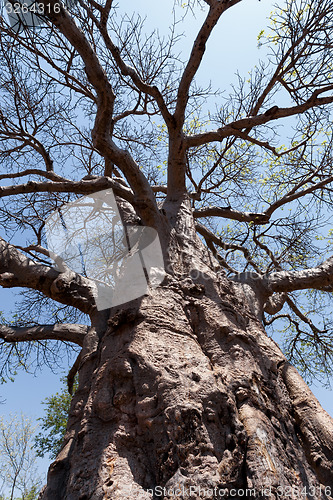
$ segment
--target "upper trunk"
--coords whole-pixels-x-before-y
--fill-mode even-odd
[[[233,282],[209,269],[203,262],[201,257],[196,259],[203,264],[188,278],[168,276],[163,285],[143,298],[124,307],[99,327],[100,336],[95,336],[95,347],[81,362],[79,387],[73,399],[64,447],[49,470],[48,485],[40,497],[44,500],[191,498],[223,498],[254,497],[267,499],[284,498],[332,499],[333,421],[320,406],[295,370],[289,366],[275,342],[267,336],[258,317],[264,301],[256,287]]]

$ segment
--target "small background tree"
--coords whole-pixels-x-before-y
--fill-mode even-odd
[[[36,500],[42,485],[42,481],[37,469],[37,455],[33,448],[36,428],[33,424],[32,420],[21,414],[12,416],[7,419],[0,418],[0,478],[2,482],[1,490],[6,492],[3,498],[10,500]]]

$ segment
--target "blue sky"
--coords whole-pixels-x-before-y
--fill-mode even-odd
[[[255,65],[259,57],[264,55],[264,49],[257,50],[257,35],[267,24],[267,17],[272,10],[273,2],[265,0],[244,0],[224,15],[222,22],[218,26],[207,46],[207,52],[201,68],[198,75],[198,79],[203,86],[211,81],[215,87],[228,88],[231,82],[236,82],[235,74],[237,70],[244,75]],[[59,371],[56,375],[45,369],[37,376],[20,373],[16,378],[14,383],[10,383],[0,386],[0,398],[6,402],[0,406],[0,412],[5,415],[15,412],[21,412],[34,418],[42,416],[44,410],[40,402],[60,389],[60,378],[68,367],[64,365],[63,372]],[[161,24],[161,20],[171,20],[171,1],[159,2],[148,0],[142,0],[139,4],[140,11],[147,16],[147,24],[153,27]],[[183,24],[185,35],[182,43],[185,48],[184,58],[189,49],[196,28],[200,23],[202,16],[198,15],[197,21],[188,16]],[[312,390],[323,406],[333,416],[333,404],[332,391],[312,386]],[[14,300],[11,292],[0,288],[0,310],[9,311],[14,305]],[[138,10],[138,2],[130,1],[122,3],[129,14],[134,9]],[[40,466],[41,471],[46,471],[48,460],[43,460]],[[168,29],[164,29],[165,35]]]

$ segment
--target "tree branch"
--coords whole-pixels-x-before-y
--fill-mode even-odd
[[[269,216],[264,213],[257,213],[241,212],[228,207],[203,207],[194,211],[193,214],[194,218],[199,218],[210,217],[215,216],[235,220],[242,222],[252,222],[259,225],[266,224],[269,220]]]
[[[176,105],[174,116],[177,123],[183,125],[185,117],[185,112],[189,96],[189,90],[198,69],[201,63],[206,48],[206,44],[221,15],[228,9],[242,0],[230,0],[228,1],[221,1],[209,2],[210,8],[206,18],[194,42],[189,59],[182,75],[178,89]]]
[[[167,185],[153,185],[151,186],[154,193],[156,193],[160,192],[164,194],[167,194]]]
[[[325,291],[332,291],[333,287],[333,257],[331,257],[318,266],[313,268],[309,268],[301,271],[278,271],[262,278],[264,285],[269,293],[280,292],[289,292],[304,289],[317,289]]]
[[[32,327],[12,327],[4,325],[0,325],[0,337],[6,342],[18,342],[42,340],[55,340],[72,342],[81,346],[88,331],[89,327],[85,325],[63,324],[56,324],[54,325],[40,325]]]
[[[330,176],[323,180],[319,182],[315,183],[307,188],[297,192],[297,189],[309,182],[316,176],[316,172],[311,174],[308,178],[301,182],[280,199],[273,203],[264,213],[269,219],[275,210],[284,205],[292,201],[302,197],[315,191],[321,189],[327,185],[333,182],[333,176]]]
[[[32,53],[39,58],[43,59],[49,65],[56,70],[52,76],[54,80],[60,84],[64,84],[56,77],[57,73],[63,75],[66,81],[66,85],[73,90],[85,96],[95,102],[96,102],[96,99],[92,92],[87,88],[86,84],[67,71],[63,70],[59,65],[57,65],[53,59],[45,54],[36,47],[36,43],[32,48],[30,38],[20,37],[19,42],[20,46],[24,47],[28,52]],[[17,33],[10,28],[6,28],[3,24],[0,30],[13,40],[13,44],[18,38]],[[45,73],[45,69],[39,65],[39,70],[41,74]]]
[[[270,205],[268,209],[263,212],[259,213],[240,212],[229,207],[205,207],[198,209],[193,212],[193,216],[196,218],[209,217],[220,217],[243,222],[252,222],[257,225],[264,225],[268,223],[273,213],[279,208],[284,205],[321,189],[333,182],[333,176],[330,176],[298,192],[296,190],[310,182],[312,182],[318,172],[315,171],[308,177],[295,186],[286,194],[281,198]]]
[[[137,206],[138,210],[147,224],[157,228],[161,221],[155,198],[148,181],[128,151],[123,150],[116,145],[111,138],[110,132],[112,128],[113,111],[115,98],[114,92],[105,71],[100,62],[92,46],[62,4],[56,3],[56,0],[50,0],[52,8],[47,10],[49,19],[60,31],[77,51],[81,57],[85,65],[85,70],[88,80],[94,88],[97,94],[97,109],[94,126],[92,132],[92,138],[94,146],[103,156],[108,158],[113,162],[122,170],[138,200]],[[55,13],[54,10],[55,3],[59,9],[59,13]]]
[[[191,85],[202,60],[206,48],[206,44],[214,28],[222,14],[229,8],[242,0],[226,0],[224,1],[212,1],[206,18],[194,42],[190,55],[179,84],[176,101],[175,111],[173,116],[174,120],[173,126],[169,128],[169,147],[168,170],[168,200],[174,200],[181,198],[184,194],[186,190],[186,154],[187,146],[184,140],[183,127],[185,120],[185,113],[189,97],[189,93]]]
[[[326,331],[322,330],[321,330],[314,325],[312,321],[308,317],[303,314],[291,298],[287,295],[286,296],[286,302],[290,308],[299,318],[300,319],[310,327],[316,339],[316,336],[317,338],[319,333],[326,333]]]
[[[16,247],[8,243],[0,237],[0,285],[5,288],[20,287],[25,287],[41,291],[44,295],[64,304],[73,306],[87,314],[92,315],[96,312],[96,306],[91,284],[89,280],[75,273],[61,273],[51,267],[36,263],[22,254]]]
[[[230,266],[226,261],[219,253],[216,249],[214,244],[210,238],[204,236],[205,241],[207,246],[211,251],[213,255],[217,260],[221,266],[222,267],[226,269],[230,272],[237,275],[237,271]]]
[[[256,137],[249,136],[247,132],[238,131],[236,132],[235,130],[234,136],[242,139],[265,149],[266,149],[271,152],[277,157],[281,157],[291,153],[295,151],[301,147],[306,145],[308,141],[308,138],[303,141],[295,146],[286,150],[279,152],[278,152],[276,147],[270,145],[268,141],[262,141],[255,138]]]
[[[252,259],[248,250],[240,245],[231,244],[227,244],[220,238],[207,228],[201,224],[196,223],[195,227],[198,233],[202,235],[206,240],[206,241],[211,242],[217,245],[226,250],[239,251],[243,253],[247,261],[255,270],[261,276],[261,271]],[[232,268],[229,266],[229,271]]]
[[[26,193],[43,192],[70,192],[78,194],[88,194],[103,190],[112,188],[115,194],[133,204],[134,202],[134,196],[131,190],[120,184],[116,181],[108,177],[98,177],[97,179],[74,181],[67,180],[63,181],[47,182],[30,181],[24,184],[0,187],[0,198],[7,196]]]
[[[220,142],[227,137],[234,136],[244,129],[248,131],[257,126],[266,124],[268,122],[282,118],[289,117],[302,114],[315,107],[333,103],[333,96],[317,98],[315,92],[311,98],[302,104],[286,108],[280,108],[276,106],[262,114],[241,119],[230,123],[214,131],[210,131],[191,136],[187,136],[184,140],[187,148],[196,147],[212,142]]]
[[[111,39],[107,30],[107,27],[98,22],[95,17],[95,22],[101,33],[106,46],[109,50],[113,57],[122,75],[130,77],[132,81],[140,92],[142,92],[154,98],[156,102],[164,120],[168,127],[172,126],[174,120],[166,105],[163,97],[158,88],[154,84],[153,86],[148,84],[143,81],[133,67],[130,66],[125,63],[121,56],[119,48],[115,45]]]
[[[59,175],[52,171],[45,171],[38,169],[27,169],[23,171],[4,174],[0,174],[0,180],[16,178],[31,175],[36,175],[44,177],[51,180],[55,182],[70,182],[69,180]]]

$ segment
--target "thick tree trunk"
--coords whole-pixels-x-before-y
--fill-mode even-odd
[[[42,500],[214,498],[234,498],[251,497],[268,499],[287,498],[330,499],[333,480],[333,421],[321,407],[294,368],[289,365],[275,342],[268,338],[258,318],[262,300],[254,285],[250,287],[210,273],[200,273],[198,277],[177,280],[171,277],[160,287],[128,309],[124,308],[109,320],[105,331],[93,353],[86,357],[81,366],[79,388],[74,397],[64,447],[50,468],[47,487],[42,496]]]

